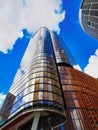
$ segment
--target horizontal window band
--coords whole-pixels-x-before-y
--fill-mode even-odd
[[[42,78],[39,77],[36,77],[36,80],[35,77],[34,78],[31,78],[27,81],[24,82],[24,84],[22,84],[23,83],[23,80],[22,83],[19,84],[19,83],[14,85],[13,87],[14,89],[11,89],[10,92],[16,90],[16,93],[18,90],[16,90],[16,87],[14,87],[14,86],[21,86],[21,87],[24,86],[26,83],[28,83],[29,81],[35,80],[35,83],[33,83],[31,85],[36,85],[36,84],[39,84],[40,85],[40,84],[49,84],[49,85],[58,86],[53,84],[53,83],[48,83],[48,81],[47,82],[46,81],[44,81],[44,78],[42,77]],[[56,80],[51,78],[46,78],[48,80],[48,79],[51,79],[51,81],[54,81],[57,84],[59,85],[59,81]],[[39,83],[36,82],[37,79],[39,80]],[[43,82],[42,81],[40,81],[40,79],[43,79]],[[21,88],[19,87],[19,89]],[[40,78],[40,79],[39,79]]]

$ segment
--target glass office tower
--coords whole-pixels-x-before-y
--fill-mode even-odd
[[[83,0],[83,1],[80,8],[81,8],[80,11],[80,19],[81,25],[84,30],[85,31],[89,34],[96,38],[97,40],[98,38],[98,0]]]
[[[31,119],[33,123],[34,117],[39,116],[40,116],[39,119],[37,129],[45,129],[49,130],[53,127],[54,128],[60,125],[65,123],[66,117],[64,102],[62,99],[62,94],[60,81],[59,77],[58,70],[56,63],[56,58],[55,56],[50,34],[48,29],[44,27],[41,27],[35,34],[31,40],[22,59],[21,63],[12,85],[10,89],[7,97],[1,111],[2,115],[3,121],[5,125],[15,118],[15,120],[23,116],[24,116],[24,120],[26,120],[27,116],[30,116],[30,113],[33,114],[30,119],[25,122],[29,122]],[[21,130],[26,126],[24,125],[32,127],[31,126],[31,124],[27,125],[23,122],[24,126],[19,125],[18,127],[20,127],[17,129]],[[39,115],[37,116],[37,112],[39,112]],[[10,129],[15,129],[14,127]],[[13,104],[14,105],[9,105],[9,104]],[[31,129],[28,127],[28,129],[27,130]],[[18,125],[14,126],[17,127],[17,126]],[[62,61],[57,61],[60,62]]]
[[[17,72],[15,78],[7,96],[4,103],[0,113],[2,119],[0,124],[1,130],[94,130],[98,129],[98,80],[95,79],[79,71],[74,69],[69,62],[70,57],[68,53],[66,55],[62,46],[62,41],[60,37],[53,32],[48,30],[46,27],[41,27],[35,34],[32,38],[21,61],[20,67]]]

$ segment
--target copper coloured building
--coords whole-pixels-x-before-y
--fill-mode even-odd
[[[69,62],[71,58],[70,58],[69,54],[64,51],[65,50],[62,46],[62,39],[57,35],[53,32],[49,31],[46,27],[41,27],[35,34],[32,38],[29,44],[21,61],[20,66],[16,74],[15,78],[7,96],[0,112],[1,117],[0,128],[2,130],[97,130],[98,128],[98,80],[91,77],[79,71],[74,69]]]

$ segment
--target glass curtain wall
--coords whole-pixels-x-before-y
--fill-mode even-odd
[[[15,97],[14,100],[12,108],[11,109],[8,105],[5,113],[10,110],[9,116],[8,113],[6,118],[6,120],[10,119],[14,116],[15,116],[19,113],[27,108],[32,108],[32,111],[48,111],[53,112],[58,114],[56,115],[61,115],[62,119],[58,118],[58,121],[64,122],[65,113],[64,112],[64,103],[62,99],[62,95],[61,88],[59,81],[59,79],[56,65],[55,61],[55,57],[53,51],[52,44],[49,31],[47,28],[42,27],[42,28],[38,30],[31,40],[28,46],[21,62],[20,67],[17,72],[13,83],[9,91]],[[47,113],[50,115],[51,115],[51,113]],[[9,100],[9,104],[11,103]],[[53,125],[55,126],[55,122]]]
[[[87,33],[91,35],[97,39],[98,39],[98,0],[83,0],[80,9],[81,7],[80,12],[80,21],[83,28]]]

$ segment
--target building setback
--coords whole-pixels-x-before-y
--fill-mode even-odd
[[[0,130],[58,130],[98,130],[98,80],[73,68],[69,62],[70,57],[68,53],[66,55],[63,47],[62,46],[62,39],[57,35],[54,32],[50,31],[45,27],[41,27],[35,34],[32,38],[28,46],[20,64],[20,67],[17,72],[15,78],[7,96],[1,110],[0,115],[1,115]]]
[[[86,32],[95,38],[98,39],[98,0],[83,0],[83,1],[80,8],[80,12],[79,16],[80,14],[80,19],[81,25],[84,31]]]

